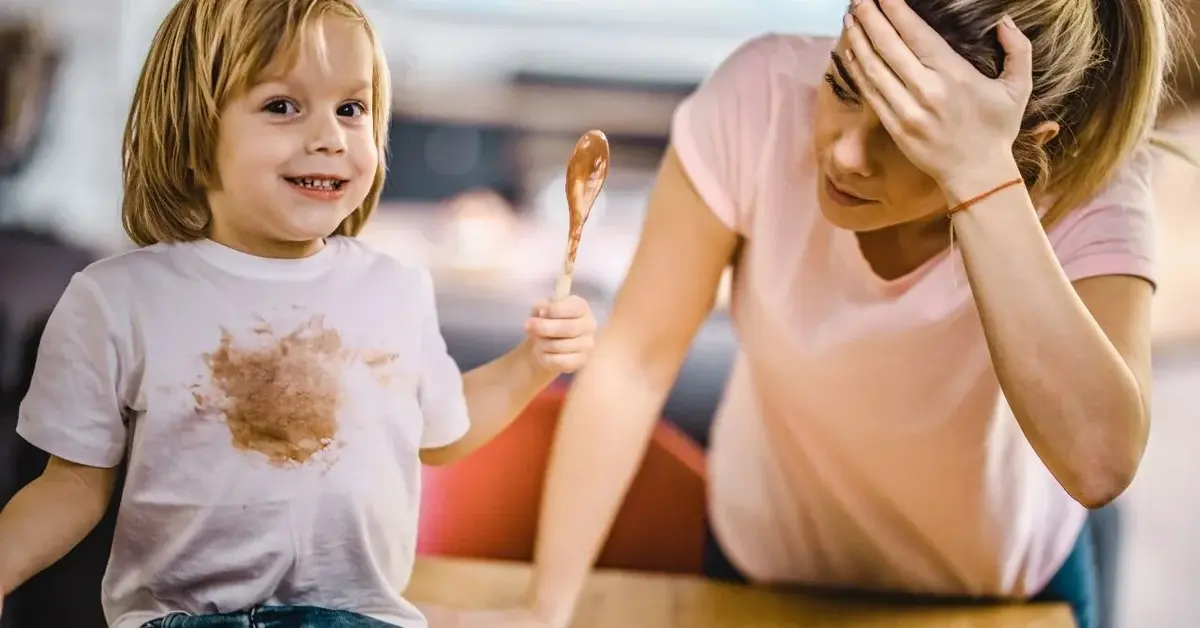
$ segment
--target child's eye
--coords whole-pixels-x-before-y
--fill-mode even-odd
[[[852,103],[857,102],[854,96],[840,85],[832,73],[825,73],[824,78],[825,82],[829,85],[830,89],[838,100],[847,103]]]
[[[340,105],[337,111],[337,115],[345,117],[357,117],[366,115],[367,111],[367,107],[362,102],[351,102]]]
[[[263,111],[276,115],[293,115],[298,112],[298,107],[293,103],[285,99],[276,99],[268,102],[263,108]]]

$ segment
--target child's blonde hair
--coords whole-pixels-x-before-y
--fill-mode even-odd
[[[125,129],[123,145],[124,194],[121,217],[128,236],[139,246],[204,238],[211,218],[205,191],[219,186],[215,158],[219,116],[229,101],[245,93],[276,63],[294,63],[307,31],[326,15],[359,21],[375,49],[371,111],[376,142],[381,158],[367,198],[336,228],[335,235],[357,235],[378,203],[385,179],[385,154],[391,95],[389,71],[378,38],[362,11],[352,0],[180,0],[165,18],[151,45],[137,85]]]

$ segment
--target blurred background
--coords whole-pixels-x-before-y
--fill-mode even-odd
[[[391,172],[383,204],[363,236],[396,256],[429,265],[436,275],[443,328],[454,356],[465,370],[495,357],[519,341],[529,304],[551,293],[567,235],[564,164],[577,137],[588,128],[604,129],[613,145],[613,168],[606,188],[590,218],[576,267],[576,291],[590,299],[601,318],[631,259],[656,164],[666,144],[670,112],[738,43],[769,30],[825,36],[839,31],[843,0],[693,0],[685,5],[628,0],[362,0],[384,40],[395,84]],[[0,219],[6,228],[60,239],[82,255],[105,255],[128,247],[119,222],[120,184],[119,144],[127,106],[149,39],[171,4],[168,0],[0,0],[0,12],[39,21],[59,53],[45,62],[59,69],[44,91],[45,122],[28,163],[14,176],[0,178]],[[1200,527],[1200,466],[1192,452],[1200,440],[1200,209],[1200,170],[1177,157],[1163,155],[1158,175],[1162,269],[1155,324],[1157,378],[1154,429],[1142,472],[1121,503],[1127,517],[1123,532],[1119,626],[1137,627],[1200,627],[1200,605],[1193,592],[1200,579],[1200,546],[1191,537]],[[696,341],[664,415],[702,445],[733,352],[733,335],[720,306]],[[1200,120],[1182,104],[1172,108],[1163,128],[1182,146],[1200,154]],[[27,288],[15,256],[0,255],[0,302],[12,312]],[[15,372],[11,348],[21,344],[21,325],[0,325],[0,368]],[[1193,91],[1190,79],[1179,90],[1188,99]],[[0,239],[0,247],[17,247],[16,239]]]

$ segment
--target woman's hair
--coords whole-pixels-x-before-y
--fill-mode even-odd
[[[1051,202],[1042,222],[1048,226],[1095,195],[1135,148],[1151,139],[1170,64],[1175,10],[1171,0],[907,0],[912,8],[947,40],[949,44],[985,75],[998,77],[1005,57],[993,28],[1006,13],[1032,42],[1033,88],[1020,133],[1014,145],[1014,154],[1027,184]],[[1034,135],[1035,126],[1047,120],[1060,123],[1059,135],[1042,145]]]
[[[1185,115],[1200,102],[1200,67],[1197,63],[1197,57],[1200,52],[1200,6],[1190,1],[1180,7],[1179,26],[1175,43],[1175,54],[1179,62],[1168,83],[1172,98],[1166,99],[1159,114],[1166,118]]]
[[[384,182],[386,165],[384,161],[391,96],[389,72],[379,42],[369,22],[353,0],[180,0],[166,17],[152,42],[136,88],[125,129],[122,154],[124,178],[122,221],[127,234],[137,245],[196,240],[206,235],[211,217],[205,191],[220,188],[215,160],[220,113],[227,104],[254,86],[276,63],[294,63],[309,29],[327,15],[360,22],[375,48],[372,113],[376,143],[380,153],[379,165],[367,198],[339,226],[334,234],[356,236],[378,203]]]

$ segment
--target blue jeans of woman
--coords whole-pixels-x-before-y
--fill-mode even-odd
[[[242,611],[214,615],[194,616],[178,613],[169,615],[144,624],[142,628],[399,628],[390,624],[351,612],[304,606],[284,606],[268,607],[264,606]]]
[[[1084,527],[1074,548],[1063,565],[1044,589],[1032,598],[1033,602],[1060,602],[1070,605],[1079,628],[1099,628],[1099,603],[1097,589],[1097,571],[1094,553],[1094,543],[1090,520]],[[707,534],[703,563],[704,572],[710,578],[744,584],[747,580],[729,560],[710,529]]]

